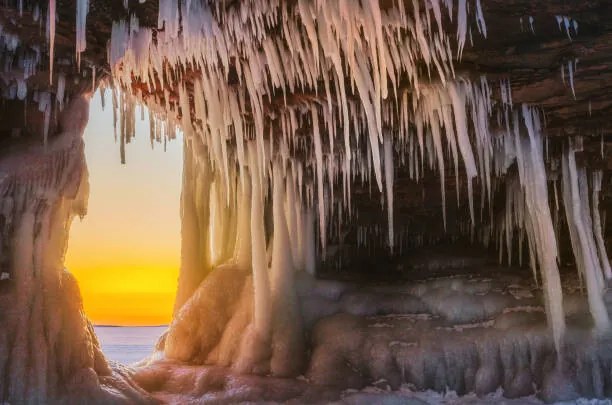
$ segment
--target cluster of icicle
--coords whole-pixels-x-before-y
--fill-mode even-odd
[[[564,209],[572,249],[580,282],[586,284],[589,308],[592,316],[595,330],[599,333],[610,332],[610,322],[604,299],[607,282],[612,276],[610,265],[603,239],[602,224],[599,211],[599,196],[602,180],[602,171],[593,171],[590,189],[587,169],[576,164],[575,153],[581,150],[582,138],[570,139],[559,161],[550,158],[547,169],[540,114],[536,109],[523,105],[521,111],[513,111],[507,132],[498,137],[495,147],[496,172],[505,176],[505,204],[499,218],[491,223],[494,227],[483,227],[484,233],[481,238],[496,238],[501,259],[505,249],[508,264],[512,264],[513,257],[518,257],[520,265],[523,257],[522,247],[526,243],[535,283],[538,284],[538,268],[545,293],[546,310],[557,347],[561,346],[565,327],[562,292],[558,265],[561,222],[558,214]],[[518,256],[513,256],[513,245],[518,245]],[[562,192],[559,196],[557,183],[561,183]],[[515,161],[517,171],[509,171]],[[523,135],[522,127],[526,129],[527,136]],[[549,204],[549,193],[554,197]]]
[[[46,143],[49,136],[49,130],[53,117],[57,118],[57,113],[63,109],[66,95],[66,76],[62,71],[53,78],[54,64],[54,43],[55,39],[56,7],[55,0],[50,0],[47,8],[46,29],[46,34],[48,42],[50,85],[49,89],[28,89],[28,80],[40,71],[45,49],[35,43],[23,43],[18,36],[9,29],[5,28],[0,20],[0,60],[3,66],[0,76],[8,85],[4,87],[1,95],[3,99],[24,101],[24,121],[27,121],[28,103],[33,103],[38,106],[38,110],[43,114],[41,134],[42,139]],[[41,18],[41,10],[39,4],[26,4],[30,9],[32,19],[42,27],[44,18]],[[24,3],[20,1],[18,9],[22,12],[24,8]],[[13,133],[18,133],[20,129],[16,129]],[[13,20],[11,24],[16,24]],[[95,83],[95,74],[93,79]]]
[[[444,103],[450,100],[430,100],[426,83],[438,79],[444,86],[455,77],[452,60],[462,53],[466,40],[472,31],[468,22],[468,9],[474,10],[476,28],[486,36],[486,28],[479,0],[469,4],[464,0],[414,1],[408,9],[397,5],[383,10],[378,1],[300,1],[294,5],[280,1],[247,1],[235,7],[222,8],[218,2],[161,0],[159,8],[159,30],[153,35],[152,30],[141,28],[133,16],[129,23],[119,21],[113,25],[109,57],[115,79],[124,84],[131,83],[133,75],[145,83],[150,93],[161,94],[158,101],[169,110],[173,81],[189,70],[198,72],[192,102],[184,88],[179,90],[179,105],[184,117],[195,108],[195,119],[204,123],[199,129],[209,142],[236,143],[238,166],[244,166],[244,138],[256,138],[260,159],[265,159],[265,143],[270,141],[268,128],[281,127],[283,134],[279,145],[272,145],[290,156],[311,155],[298,171],[304,173],[311,162],[314,170],[322,247],[326,245],[325,218],[335,209],[325,204],[327,193],[333,202],[335,175],[342,178],[342,205],[350,211],[351,182],[358,176],[369,178],[371,170],[380,190],[386,189],[389,218],[389,242],[393,242],[392,213],[392,142],[384,127],[393,120],[394,106],[423,97],[429,103]],[[459,117],[459,128],[456,135],[459,151],[467,163],[469,178],[476,175],[476,166],[467,143],[467,124]],[[451,120],[444,123],[426,113],[413,111],[403,117],[407,126],[413,115],[425,115],[420,121],[433,127],[449,126]],[[312,129],[314,142],[299,142],[294,135],[306,122]],[[455,108],[464,111],[463,86],[459,85],[449,97]],[[457,21],[456,50],[452,51],[454,40],[444,31],[445,20]],[[240,86],[229,85],[227,78],[232,70],[236,71]],[[224,167],[228,157],[221,147],[221,156],[210,156]],[[368,156],[355,156],[356,152],[366,144]],[[281,108],[270,112],[269,103],[279,103]],[[243,115],[248,106],[251,117],[247,123]],[[297,99],[292,96],[296,93],[308,95]],[[466,112],[454,111],[464,117]]]
[[[76,10],[75,31],[76,35],[75,42],[75,52],[78,70],[80,70],[81,62],[81,53],[85,51],[86,47],[86,22],[89,9],[89,0],[76,0]],[[57,18],[57,0],[48,0],[46,20],[46,30],[45,30],[48,48],[47,50],[49,58],[49,82],[53,83],[54,68],[55,62],[55,38]],[[27,5],[31,12],[31,15],[34,21],[42,23],[40,4],[37,2],[32,4]],[[25,7],[24,0],[19,0],[17,7],[19,11],[19,15],[22,16]],[[40,54],[34,64],[35,68],[40,61]],[[2,29],[0,27],[0,34]]]
[[[396,167],[406,167],[412,179],[420,181],[428,170],[440,175],[443,216],[446,227],[446,174],[455,172],[459,202],[459,176],[464,172],[472,229],[477,223],[473,198],[473,182],[479,182],[481,217],[486,206],[492,218],[495,180],[508,174],[508,168],[516,162],[519,176],[508,194],[506,233],[517,227],[527,238],[533,268],[541,273],[548,315],[557,347],[563,343],[564,323],[556,236],[548,200],[548,181],[544,160],[542,127],[536,110],[524,105],[514,108],[509,80],[499,82],[500,103],[493,100],[491,84],[484,77],[474,83],[455,74],[453,61],[460,56],[473,25],[482,35],[487,35],[480,2],[419,0],[382,9],[378,1],[302,0],[295,2],[251,0],[228,6],[220,2],[159,0],[159,31],[140,27],[136,19],[113,24],[109,56],[115,82],[127,89],[136,81],[147,89],[132,95],[179,121],[187,147],[184,196],[183,211],[184,243],[199,247],[199,254],[183,255],[183,268],[210,268],[229,261],[253,270],[255,341],[267,340],[271,333],[271,300],[275,294],[287,295],[285,302],[293,302],[292,278],[295,268],[313,272],[317,254],[325,255],[328,235],[352,217],[351,186],[356,182],[377,184],[388,213],[387,243],[392,249],[396,239],[393,226],[393,184]],[[590,241],[573,245],[578,262],[597,251],[605,269],[600,242],[594,250]],[[443,26],[456,23],[456,38],[450,38]],[[271,205],[272,220],[265,221],[266,206]],[[590,306],[596,320],[600,307]],[[601,282],[597,291],[588,295],[601,297]],[[182,289],[193,290],[195,286],[179,286],[179,298]],[[467,22],[470,9],[474,23]],[[496,118],[498,130],[490,127]],[[192,195],[186,206],[185,195]],[[121,124],[122,131],[132,128]]]
[[[0,59],[3,63],[2,67],[4,80],[9,83],[8,89],[3,92],[2,96],[6,99],[15,99],[24,100],[27,95],[27,80],[36,73],[42,60],[43,52],[38,44],[23,44],[16,33],[10,32],[4,28],[0,19]],[[53,63],[54,59],[55,21],[56,17],[55,10],[55,0],[50,0],[47,9],[46,28],[46,32],[49,48],[50,77],[52,82]],[[33,20],[42,26],[43,22],[40,6],[37,2],[36,4],[30,5],[31,16]],[[24,1],[20,0],[18,4],[19,15],[22,16],[24,8]],[[11,20],[11,24],[16,23]]]
[[[2,69],[3,71],[0,76],[8,86],[4,87],[2,93],[2,98],[10,100],[16,99],[23,100],[26,98],[28,90],[26,80],[36,73],[38,65],[41,59],[41,50],[36,46],[21,48],[21,42],[17,35],[7,31],[0,21],[0,59],[3,63]],[[20,66],[19,70],[13,69],[14,65]]]
[[[64,74],[60,73],[57,78],[57,85],[54,95],[51,91],[40,90],[28,91],[27,80],[37,73],[42,55],[40,48],[35,45],[24,45],[15,34],[5,31],[0,23],[0,59],[4,62],[3,71],[0,75],[8,84],[3,90],[1,95],[4,100],[19,100],[24,101],[24,119],[27,119],[27,103],[31,102],[36,104],[43,117],[42,138],[46,144],[53,111],[61,110],[64,104],[66,80]]]

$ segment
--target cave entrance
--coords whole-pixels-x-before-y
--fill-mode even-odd
[[[89,121],[84,133],[85,151],[90,187],[87,216],[72,223],[65,267],[78,279],[86,315],[94,325],[103,350],[107,358],[125,363],[133,363],[152,353],[154,344],[171,320],[176,290],[180,256],[180,194],[183,152],[181,138],[161,144],[149,140],[150,129],[147,109],[135,113],[135,137],[122,147],[118,136],[113,136],[113,108],[104,106],[100,91],[91,99]],[[106,98],[110,99],[110,92],[106,91]],[[122,164],[123,155],[127,163]]]

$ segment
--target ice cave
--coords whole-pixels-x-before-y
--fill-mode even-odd
[[[612,46],[612,8],[607,0],[99,0],[1,0],[0,17],[0,404],[202,404],[207,403],[467,404],[612,403],[612,225]],[[64,262],[72,220],[87,213],[89,187],[83,137],[93,93],[102,93],[117,135],[117,152],[128,166],[125,152],[143,108],[149,111],[150,142],[181,142],[184,158],[180,188],[180,262],[172,320],[147,358],[135,366],[108,360],[83,309],[79,285]]]

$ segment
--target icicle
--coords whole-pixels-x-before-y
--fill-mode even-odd
[[[49,38],[49,81],[51,85],[53,81],[54,59],[54,47],[55,37],[56,15],[56,0],[49,0],[48,13],[48,20],[49,28],[48,32]]]
[[[314,147],[316,163],[317,188],[318,192],[317,196],[319,216],[319,232],[321,245],[324,255],[326,250],[326,228],[325,205],[324,187],[323,168],[323,156],[320,131],[318,121],[318,112],[314,105],[311,109],[311,114],[313,122],[313,131]]]
[[[388,243],[391,250],[393,252],[394,242],[393,210],[393,192],[394,172],[392,140],[390,135],[385,137],[384,138],[384,154],[385,176],[387,210],[388,224]]]
[[[254,299],[254,309],[253,320],[256,331],[262,339],[266,339],[270,335],[271,319],[271,302],[269,281],[266,255],[266,249],[262,185],[260,182],[260,172],[257,166],[257,154],[256,149],[251,142],[249,150],[251,183],[251,207],[250,224]]]
[[[477,23],[479,31],[484,37],[485,39],[487,36],[487,31],[486,24],[484,19],[480,0],[476,0],[476,15]]]
[[[570,85],[574,99],[576,99],[576,97],[574,85],[574,66],[571,60],[568,63],[568,67],[569,79]]]
[[[527,233],[531,244],[530,255],[532,262],[532,268],[535,268],[535,258],[537,257],[545,292],[546,310],[558,355],[561,349],[563,337],[565,332],[565,316],[563,311],[561,282],[557,262],[558,250],[548,203],[548,197],[545,166],[544,165],[539,118],[529,106],[523,104],[522,111],[524,121],[528,134],[528,139],[520,139],[517,131],[515,139],[520,180],[524,190],[527,219]]]
[[[304,219],[304,243],[305,245],[303,249],[304,255],[304,267],[307,273],[314,276],[316,269],[316,257],[314,216],[311,208],[306,208],[302,215]]]
[[[569,150],[564,152],[563,167],[563,198],[570,235],[577,268],[586,281],[590,311],[594,321],[596,330],[601,333],[609,330],[610,326],[607,310],[603,301],[603,284],[600,264],[595,252],[595,244],[592,233],[592,229],[585,224],[585,220],[589,215],[584,211],[588,209],[588,201],[586,206],[582,208],[581,195],[586,195],[586,174],[579,175],[577,171],[573,145],[570,145]]]
[[[457,58],[460,60],[465,42],[467,30],[467,11],[466,0],[458,0],[457,29],[457,39],[458,43]]]
[[[563,22],[566,32],[568,39],[572,40],[570,33],[570,22],[567,16],[564,16],[563,18]]]
[[[603,175],[601,171],[597,171],[593,173],[592,181],[593,187],[592,195],[593,213],[593,227],[595,239],[597,243],[597,247],[602,268],[606,279],[609,280],[612,278],[612,271],[607,253],[604,239],[602,229],[599,208],[599,196],[601,189],[602,179]]]
[[[86,20],[89,9],[89,0],[77,0],[76,5],[77,5],[76,24],[76,51],[77,65],[80,72],[81,53],[86,50]]]
[[[561,67],[561,76],[563,84],[566,85],[565,76],[565,64],[562,64]]]
[[[559,15],[556,15],[555,18],[558,25],[558,30],[562,32],[561,24],[563,21],[563,17]]]
[[[27,93],[27,84],[25,80],[19,79],[17,81],[17,99],[22,100],[26,99]]]
[[[59,105],[60,112],[62,110],[63,110],[64,103],[65,87],[66,82],[65,80],[65,76],[62,72],[58,76],[57,85],[56,96],[56,100]]]
[[[575,34],[578,35],[578,22],[575,20],[572,21]]]

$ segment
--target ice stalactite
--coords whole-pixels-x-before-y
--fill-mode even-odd
[[[563,310],[563,302],[561,284],[558,266],[558,249],[551,217],[548,199],[548,189],[543,156],[543,142],[541,132],[542,128],[537,110],[523,104],[522,113],[528,138],[515,137],[515,146],[519,175],[525,198],[526,212],[527,216],[525,226],[528,238],[534,247],[530,256],[536,256],[542,279],[545,296],[546,311],[556,348],[560,351],[565,331],[565,320]]]
[[[555,18],[558,25],[559,31],[563,32],[564,30],[570,42],[572,40],[571,31],[573,30],[575,35],[579,34],[578,33],[578,22],[570,17],[563,15],[556,15]]]
[[[66,84],[66,79],[64,74],[60,72],[57,79],[56,100],[59,106],[60,111],[63,110]]]
[[[53,82],[54,60],[55,38],[56,14],[56,0],[49,0],[48,11],[48,16],[47,14],[48,22],[48,29],[49,51],[49,80],[51,84]]]
[[[602,224],[599,206],[599,201],[602,184],[603,173],[600,171],[595,171],[592,176],[592,201],[593,223],[593,228],[598,251],[601,264],[606,280],[612,279],[612,271],[607,253],[602,230]]]
[[[81,53],[85,51],[86,47],[86,25],[87,15],[89,11],[89,0],[76,0],[76,39],[75,50],[77,62],[77,66],[80,71],[81,59]]]
[[[578,59],[569,60],[566,65],[565,63],[561,65],[561,75],[564,85],[566,84],[565,75],[565,69],[567,64],[567,68],[569,84],[574,99],[576,99],[575,84],[574,78],[576,71]]]
[[[319,232],[322,249],[325,253],[327,232],[326,231],[326,214],[324,185],[324,167],[323,154],[321,140],[321,134],[318,121],[318,113],[315,106],[313,108],[312,116],[313,124],[313,131],[314,147],[316,170],[317,195],[319,220]]]
[[[393,249],[394,243],[393,213],[393,181],[394,177],[393,148],[392,142],[387,135],[384,139],[384,157],[385,179],[388,226],[388,243],[391,249]]]
[[[478,0],[476,2],[476,18],[479,32],[486,38],[487,36],[487,32],[486,23],[484,18],[482,9],[481,2],[482,1]],[[532,23],[532,18],[530,22]]]
[[[497,159],[504,160],[501,171],[506,172],[513,160],[517,162],[518,182],[509,178],[506,183],[506,203],[502,229],[506,242],[506,248],[510,259],[513,238],[513,231],[515,227],[526,234],[531,268],[537,281],[536,271],[541,275],[544,301],[548,322],[551,329],[555,346],[560,356],[566,327],[563,309],[563,296],[558,265],[559,252],[548,199],[548,188],[544,158],[542,128],[538,110],[522,104],[520,116],[518,111],[513,111],[512,130],[503,135],[503,154]],[[500,255],[502,245],[500,237]]]
[[[303,244],[304,266],[305,271],[311,275],[315,275],[317,261],[316,252],[315,227],[314,223],[315,219],[312,208],[303,208],[302,212],[304,235]]]
[[[604,274],[598,253],[598,249],[593,233],[593,227],[591,219],[591,210],[589,204],[587,175],[584,168],[577,168],[575,157],[576,147],[572,144],[565,153],[563,159],[563,198],[572,246],[577,267],[586,282],[589,307],[597,332],[607,332],[610,328],[610,322],[608,313],[603,300],[604,286]]]

